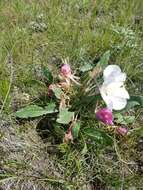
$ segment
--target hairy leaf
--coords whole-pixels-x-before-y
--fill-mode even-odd
[[[57,122],[63,124],[68,124],[71,120],[72,122],[72,120],[74,116],[74,112],[69,112],[68,109],[64,108],[65,109],[60,110],[59,116],[58,117]]]
[[[111,137],[105,133],[105,132],[95,128],[85,128],[84,131],[85,135],[89,137],[98,143],[111,145],[113,141]]]
[[[94,79],[99,76],[99,75],[102,71],[102,70],[106,69],[105,68],[108,64],[108,63],[110,56],[110,51],[108,51],[110,50],[106,51],[100,59],[100,60],[97,64],[95,68],[91,71],[89,75],[90,75],[90,77]]]
[[[143,96],[139,96],[135,95],[136,96],[131,96],[129,100],[128,99],[128,103],[126,109],[130,109],[136,107],[136,106],[143,107]]]
[[[119,113],[116,113],[115,115],[114,113],[115,121],[118,125],[119,124],[125,125],[132,124],[135,120],[135,116],[127,116],[123,114]]]
[[[85,72],[89,71],[93,68],[91,64],[89,63],[85,63],[84,65],[80,67],[80,71]]]
[[[62,92],[61,88],[57,87],[55,87],[55,89],[54,87],[52,91],[54,92],[54,93],[57,99],[61,99]]]
[[[46,113],[54,113],[58,111],[54,108],[56,108],[56,104],[53,102],[49,103],[44,109],[46,111],[48,112]]]
[[[45,109],[39,106],[35,105],[31,105],[26,107],[19,110],[15,113],[15,116],[21,118],[29,118],[38,117],[46,114],[58,112],[57,111],[55,108],[55,104],[52,103],[50,104],[46,107],[45,108]]]
[[[108,64],[108,63],[110,56],[110,51],[108,51],[110,50],[106,51],[100,59],[100,60],[97,64],[97,66],[100,66],[103,70]]]
[[[72,128],[72,134],[74,138],[78,138],[79,133],[80,129],[80,125],[81,127],[80,122],[76,122]]]

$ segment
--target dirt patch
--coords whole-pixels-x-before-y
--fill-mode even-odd
[[[49,190],[53,189],[53,185],[50,179],[56,179],[58,185],[58,180],[62,180],[62,176],[59,172],[55,165],[53,155],[51,159],[51,156],[47,152],[45,146],[39,137],[33,125],[29,124],[27,130],[23,131],[18,128],[22,126],[16,126],[8,121],[1,120],[0,129],[1,136],[0,143],[0,158],[1,156],[0,165],[0,179],[1,177],[0,188],[3,190],[7,190],[7,189],[11,190],[15,189],[32,190],[32,189],[39,190]]]

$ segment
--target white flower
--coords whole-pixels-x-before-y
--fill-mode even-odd
[[[126,79],[126,74],[122,72],[119,66],[115,65],[110,65],[106,67],[103,73],[104,82],[100,88],[100,92],[102,97],[106,104],[109,109],[119,110],[124,109],[127,103],[127,99],[129,99],[129,95],[126,89],[125,88],[124,83]]]

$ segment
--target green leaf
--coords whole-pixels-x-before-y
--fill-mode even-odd
[[[76,122],[72,128],[72,134],[74,138],[78,138],[79,133],[80,129],[81,126],[79,121],[77,122]]]
[[[128,104],[126,110],[128,107],[129,105],[129,108],[132,108],[136,106],[143,107],[143,96],[139,96],[135,95],[137,96],[131,96],[129,100],[128,99]]]
[[[26,107],[19,110],[15,113],[15,116],[21,118],[29,118],[38,117],[46,114],[58,112],[57,111],[55,108],[55,106],[52,102],[52,104],[49,104],[45,109],[39,106],[35,105],[31,105]]]
[[[32,105],[28,106],[17,111],[15,114],[16,117],[22,118],[37,117],[45,114],[45,112],[42,107],[40,107],[36,105]]]
[[[48,112],[46,113],[48,114],[57,112],[56,108],[56,104],[53,102],[51,103],[49,103],[48,106],[47,106],[43,109]]]
[[[61,96],[63,92],[62,92],[61,88],[57,87],[55,87],[55,89],[54,87],[52,91],[54,92],[54,96],[55,95],[57,99],[61,99]]]
[[[84,65],[80,67],[80,71],[85,72],[86,72],[92,69],[93,67],[91,64],[87,63],[85,64]]]
[[[100,59],[100,60],[97,64],[97,66],[100,66],[103,70],[108,64],[108,63],[110,56],[110,51],[108,51],[110,50],[106,51]]]
[[[114,113],[115,121],[118,125],[119,124],[125,125],[132,124],[135,120],[135,116],[127,116],[123,115],[120,113],[116,113],[115,115]]]
[[[125,110],[129,110],[137,106],[140,106],[140,103],[134,100],[128,100],[127,106],[126,106]]]
[[[84,131],[85,135],[89,137],[98,143],[102,144],[106,144],[111,145],[113,141],[111,137],[103,131],[100,130],[95,128],[85,128]]]
[[[62,108],[64,109],[60,110],[60,112],[58,116],[57,122],[63,124],[68,124],[71,120],[72,122],[72,120],[74,116],[74,112],[69,112],[67,108]]]
[[[135,116],[126,116],[125,118],[124,116],[125,121],[127,124],[131,124],[135,122]]]
[[[91,78],[95,80],[95,78],[97,78],[100,74],[106,67],[108,64],[108,63],[110,56],[110,51],[108,51],[110,50],[106,51],[100,59],[100,60],[92,71],[93,72],[89,72],[91,73],[89,74]]]
[[[52,74],[46,66],[43,66],[42,68],[43,74],[48,82],[51,84],[53,82],[53,78]]]

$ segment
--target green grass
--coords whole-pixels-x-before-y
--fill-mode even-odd
[[[38,82],[41,77],[41,64],[47,65],[56,73],[61,63],[61,59],[69,57],[72,68],[76,70],[80,66],[86,62],[91,61],[95,64],[102,54],[107,50],[111,50],[111,56],[110,63],[118,64],[127,72],[128,78],[128,87],[131,94],[143,94],[143,10],[143,0],[137,0],[69,0],[15,0],[11,1],[7,0],[0,0],[0,110],[1,117],[0,132],[0,166],[5,172],[1,174],[0,169],[1,186],[6,190],[9,186],[11,190],[18,190],[23,187],[28,190],[32,187],[38,190],[43,189],[77,190],[104,189],[113,189],[117,190],[122,189],[142,189],[142,148],[142,139],[141,135],[132,135],[128,138],[121,139],[117,142],[118,146],[105,148],[92,143],[93,146],[83,147],[81,141],[76,145],[68,145],[62,144],[59,146],[48,143],[43,143],[36,133],[36,128],[37,120],[23,123],[18,123],[11,115],[14,111],[24,105],[29,104],[37,97],[45,93],[45,86]],[[142,116],[143,110],[138,110],[136,114],[137,119],[131,128],[138,127],[142,127]],[[94,126],[94,121],[84,121],[89,126]],[[26,99],[27,94],[31,97]],[[5,129],[5,125],[10,127]]]

